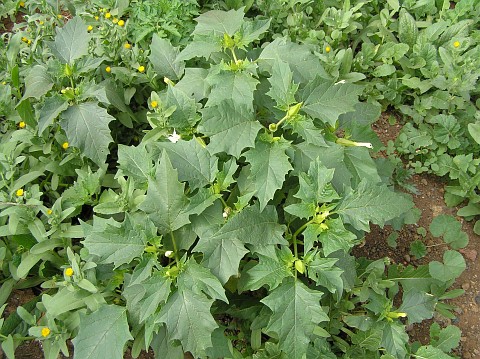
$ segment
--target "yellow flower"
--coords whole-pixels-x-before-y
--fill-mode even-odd
[[[42,25],[44,24],[44,21],[40,21],[39,24]]]
[[[27,43],[28,41],[29,40],[25,37],[23,37],[22,36],[21,41]]]
[[[64,142],[62,145],[62,148],[66,150],[67,149],[69,148],[69,143],[68,142]]]
[[[87,28],[87,32],[88,30],[89,32],[93,30],[93,26],[91,25],[90,24]]]
[[[124,20],[119,20],[118,23],[119,26],[122,27],[123,27],[125,23]]]
[[[52,209],[47,209],[47,214],[50,215],[53,213]]]
[[[111,67],[109,66],[108,65],[105,69],[106,72],[109,73],[111,72]]]
[[[24,190],[21,188],[17,190],[16,193],[17,196],[20,197],[24,195]]]
[[[458,41],[455,41],[453,44],[454,47],[457,48],[462,44]]]
[[[143,73],[145,71],[145,67],[144,66],[140,66],[136,69],[140,72]]]
[[[115,18],[111,21],[115,24],[118,23],[119,20],[116,18]]]
[[[22,129],[26,127],[26,123],[23,121],[22,121],[18,124],[19,128],[21,128]]]
[[[130,49],[131,48],[131,44],[127,42],[127,43],[124,44],[124,48],[126,49]]]
[[[32,42],[33,41],[29,39],[27,42],[27,43],[29,46]]]
[[[105,18],[108,19],[112,16],[111,15],[108,11],[105,15]]]
[[[19,6],[21,7],[25,7],[25,5],[24,1],[20,1]]]
[[[95,20],[99,21],[97,20],[99,20],[99,16],[95,16],[95,18],[94,16]]]
[[[44,327],[43,329],[42,327],[41,334],[44,338],[45,337],[49,336],[50,332],[51,332],[49,328],[48,327]]]
[[[70,267],[68,268],[66,268],[65,273],[66,276],[71,277],[74,273],[73,269]]]
[[[158,102],[154,100],[155,101],[151,101],[151,107],[154,108],[158,107]]]
[[[330,46],[326,46],[325,49],[325,50],[328,54],[331,50],[331,47]]]
[[[5,80],[4,82],[3,80],[2,85],[6,85],[7,84]]]
[[[60,14],[58,14],[57,17],[58,19],[62,19],[64,17]]]

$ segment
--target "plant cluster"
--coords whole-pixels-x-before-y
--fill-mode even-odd
[[[459,328],[432,325],[430,344],[410,343],[405,326],[432,318],[435,312],[451,317],[451,307],[442,301],[461,295],[462,291],[448,289],[465,268],[463,256],[455,250],[467,245],[465,237],[449,231],[459,225],[453,218],[433,224],[430,231],[450,246],[443,259],[417,268],[394,263],[387,258],[375,261],[351,256],[351,249],[362,241],[371,224],[400,226],[417,220],[410,196],[395,191],[379,162],[373,159],[368,149],[381,147],[370,126],[380,116],[381,104],[399,105],[396,93],[417,103],[415,89],[406,85],[408,70],[395,68],[413,58],[411,26],[413,4],[390,1],[383,10],[376,1],[354,4],[346,0],[341,9],[319,1],[228,1],[214,4],[191,1],[72,1],[65,8],[34,0],[22,4],[30,12],[12,34],[5,34],[0,55],[2,134],[0,141],[0,257],[2,288],[0,304],[4,306],[12,290],[36,287],[40,294],[1,322],[2,349],[10,359],[21,340],[41,339],[46,359],[68,354],[67,341],[72,339],[76,358],[122,358],[127,342],[135,358],[144,349],[153,348],[158,358],[182,358],[187,351],[197,358],[363,358],[452,357],[448,354],[459,344]],[[457,112],[426,115],[410,127],[430,126],[443,153],[465,147],[459,139],[466,131],[445,122],[457,120]],[[447,23],[435,33],[448,45],[456,35]],[[400,86],[391,93],[385,89],[394,83],[413,89],[404,96]],[[444,50],[454,57],[457,50],[454,44]],[[287,19],[287,28],[269,18]],[[437,84],[425,91],[445,91]],[[355,35],[358,44],[346,45]],[[452,74],[438,63],[445,76]],[[402,42],[391,41],[398,33]]]

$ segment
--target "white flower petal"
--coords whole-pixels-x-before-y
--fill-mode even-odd
[[[173,135],[168,136],[168,138],[171,142],[176,143],[180,140],[181,137],[178,133],[177,135],[175,128],[172,134]]]

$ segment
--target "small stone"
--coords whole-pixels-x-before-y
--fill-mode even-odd
[[[406,254],[405,256],[404,254],[404,258],[406,262],[410,262],[411,260],[411,259],[410,255]]]
[[[463,314],[463,309],[461,307],[457,307],[454,309],[455,313],[459,314]]]
[[[405,327],[406,332],[409,332],[413,330],[413,324],[410,324]]]
[[[470,353],[466,352],[468,353],[464,353],[463,356],[464,359],[471,359],[472,358]]]
[[[463,336],[460,338],[461,343],[462,342],[466,342],[467,341],[467,337]]]
[[[459,252],[463,254],[466,258],[472,261],[475,261],[477,257],[478,253],[475,249],[460,249]]]
[[[480,305],[480,294],[476,296],[475,297],[475,301],[477,305]]]
[[[464,283],[463,283],[461,287],[463,288],[461,289],[468,290],[470,287],[470,283],[466,282]]]
[[[428,185],[428,181],[426,179],[422,179],[421,182],[423,185],[427,186]]]
[[[474,354],[476,355],[480,354],[480,350],[478,349],[474,349]]]

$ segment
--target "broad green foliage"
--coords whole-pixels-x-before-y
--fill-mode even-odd
[[[396,192],[391,183],[402,183],[392,142],[387,149],[390,159],[380,159],[369,150],[383,147],[371,126],[388,105],[413,118],[396,140],[397,151],[406,156],[417,172],[431,171],[455,181],[446,189],[448,204],[457,204],[467,196],[471,202],[458,213],[468,219],[480,214],[477,191],[478,104],[470,101],[478,92],[478,35],[473,25],[480,17],[471,0],[458,1],[454,10],[431,3],[342,1],[335,5],[318,1],[156,1],[150,0],[73,2],[24,2],[25,23],[5,35],[0,59],[2,135],[0,141],[0,218],[1,312],[14,288],[37,287],[42,293],[0,323],[2,348],[9,358],[26,335],[41,340],[46,359],[68,354],[67,340],[73,340],[75,358],[122,358],[127,345],[134,358],[152,347],[157,358],[183,358],[187,351],[196,358],[372,358],[447,357],[460,341],[457,327],[432,325],[430,344],[410,344],[405,325],[432,318],[435,312],[453,317],[444,301],[462,293],[448,288],[467,266],[458,250],[468,243],[455,218],[441,215],[430,224],[430,233],[450,246],[443,259],[416,268],[351,256],[352,247],[362,242],[372,225],[393,225],[396,231],[416,215],[410,196]],[[425,252],[425,245],[419,240],[410,249],[418,258]],[[58,12],[67,10],[72,15],[65,18]]]

